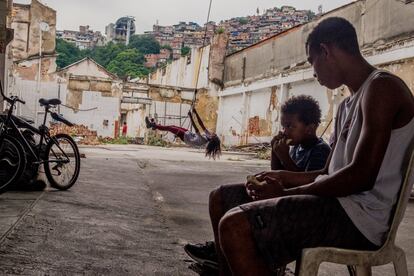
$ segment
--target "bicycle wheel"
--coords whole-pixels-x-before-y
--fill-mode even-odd
[[[4,192],[4,191],[10,184],[14,183],[19,180],[23,173],[26,167],[26,157],[25,152],[23,147],[19,141],[13,137],[9,135],[5,135],[2,137],[0,137],[0,192]]]
[[[52,137],[46,147],[46,158],[44,166],[46,176],[51,186],[60,190],[66,190],[74,185],[79,175],[80,167],[80,156],[78,148],[74,140],[69,135],[63,134],[58,134]]]

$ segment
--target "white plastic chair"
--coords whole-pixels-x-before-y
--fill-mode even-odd
[[[299,273],[295,275],[304,276],[316,276],[318,273],[319,265],[323,262],[328,262],[347,265],[355,268],[355,274],[359,276],[372,276],[371,267],[387,264],[392,262],[397,276],[408,276],[408,272],[405,253],[401,248],[395,245],[395,240],[398,227],[403,218],[410,194],[413,186],[414,178],[414,153],[411,146],[405,161],[405,177],[399,195],[389,232],[386,240],[383,246],[376,251],[368,251],[352,250],[328,247],[308,248],[303,250],[301,259],[299,265]]]

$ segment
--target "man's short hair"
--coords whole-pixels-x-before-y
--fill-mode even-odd
[[[321,21],[313,30],[309,35],[306,42],[306,49],[308,52],[312,50],[319,54],[320,50],[320,45],[321,43],[334,45],[339,48],[350,54],[359,56],[360,52],[356,31],[354,27],[350,22],[343,18],[337,17],[331,17]]]
[[[282,114],[287,114],[292,115],[297,114],[299,120],[306,125],[312,124],[319,125],[321,120],[321,111],[318,103],[313,97],[305,95],[301,95],[297,96],[294,96],[289,99],[281,106],[281,110]]]

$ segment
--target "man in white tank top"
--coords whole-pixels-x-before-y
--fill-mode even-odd
[[[352,95],[345,99],[340,106],[335,123],[335,145],[325,170],[300,173],[281,171],[265,172],[257,176],[259,181],[265,181],[265,184],[246,183],[246,189],[254,201],[240,205],[239,201],[234,209],[223,207],[237,197],[233,194],[219,189],[210,194],[210,215],[218,247],[221,275],[231,272],[235,275],[271,275],[278,268],[300,256],[301,250],[308,247],[329,246],[371,250],[382,245],[389,227],[389,220],[402,180],[402,163],[414,135],[414,99],[409,89],[401,79],[389,73],[378,70],[369,64],[361,55],[355,29],[349,22],[342,18],[329,18],[320,22],[310,34],[306,43],[308,59],[320,84],[333,90],[345,84],[349,89]]]

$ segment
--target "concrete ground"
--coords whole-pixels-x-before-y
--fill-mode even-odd
[[[250,156],[237,154],[224,154],[219,162],[206,159],[201,151],[185,149],[172,149],[141,146],[113,146],[85,147],[80,150],[87,155],[82,161],[81,174],[78,183],[68,191],[64,192],[48,189],[44,192],[8,192],[0,195],[0,275],[183,275],[196,275],[187,268],[190,261],[181,248],[187,241],[201,242],[212,238],[208,216],[207,204],[209,191],[221,184],[244,181],[245,175],[268,169],[268,162],[254,159]],[[414,274],[414,224],[414,204],[410,203],[398,234],[398,244],[406,250],[410,276]],[[319,275],[347,275],[346,270],[342,265],[322,264]],[[394,275],[392,267],[388,265],[374,269],[374,275]]]

